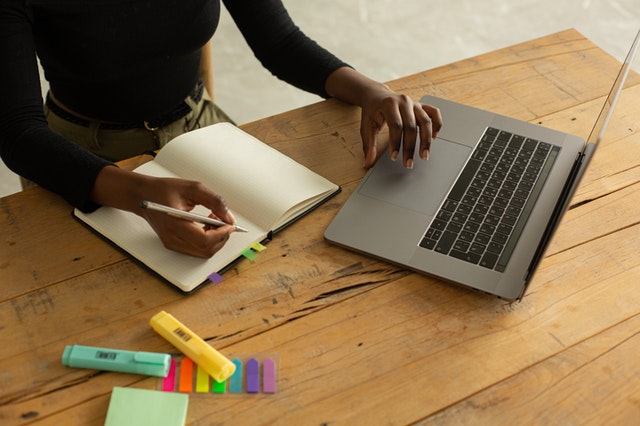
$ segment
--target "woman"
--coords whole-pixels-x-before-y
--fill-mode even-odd
[[[158,148],[182,132],[229,118],[211,102],[199,76],[202,48],[213,35],[219,21],[220,0],[169,1],[109,0],[87,2],[81,0],[51,1],[3,0],[0,8],[0,154],[8,167],[25,178],[61,195],[72,205],[86,211],[106,205],[136,213],[148,221],[167,248],[200,257],[210,257],[224,245],[232,231],[232,226],[205,227],[139,208],[139,200],[146,199],[188,211],[199,204],[209,208],[214,216],[228,223],[235,221],[221,197],[200,183],[181,179],[161,179],[136,174],[114,166],[112,162]],[[280,0],[224,0],[225,5],[250,46],[263,65],[278,77],[300,88],[325,97],[334,97],[362,108],[361,132],[365,167],[371,167],[376,157],[376,136],[385,124],[389,126],[390,154],[395,160],[402,153],[403,165],[411,169],[417,129],[420,135],[419,157],[428,159],[430,143],[442,124],[439,110],[430,106],[422,105],[357,72],[304,35],[291,20]],[[51,86],[44,106],[41,98],[36,52]]]

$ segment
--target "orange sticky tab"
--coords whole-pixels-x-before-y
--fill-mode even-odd
[[[193,386],[193,361],[189,358],[186,357],[181,361],[180,369],[179,392],[183,392],[188,393],[192,392]]]

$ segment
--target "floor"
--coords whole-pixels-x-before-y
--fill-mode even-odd
[[[350,0],[283,0],[295,22],[312,38],[363,73],[380,81],[386,81],[569,28],[575,28],[621,61],[640,25],[640,2],[636,0],[522,0],[510,2],[502,0]],[[289,86],[270,75],[253,56],[227,13],[223,11],[219,29],[214,38],[215,100],[239,125],[314,102],[320,99]],[[0,197],[20,191],[19,178],[0,163]]]

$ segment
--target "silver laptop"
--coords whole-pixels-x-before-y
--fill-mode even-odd
[[[325,237],[330,242],[433,276],[510,300],[521,299],[550,239],[606,127],[638,47],[640,31],[635,39],[587,142],[578,137],[438,98],[427,96],[420,101],[439,107],[446,123],[431,147],[431,160],[414,162],[414,170],[406,170],[400,161],[393,162],[385,153],[366,175],[326,230]]]

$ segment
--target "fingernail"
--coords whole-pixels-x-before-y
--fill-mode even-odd
[[[430,150],[426,149],[422,151],[422,156],[420,157],[424,160],[429,160],[430,156]]]
[[[397,151],[393,151],[391,154],[391,159],[392,161],[396,161],[399,155],[399,152]]]
[[[413,169],[414,164],[413,159],[408,159],[405,166],[408,169]]]

